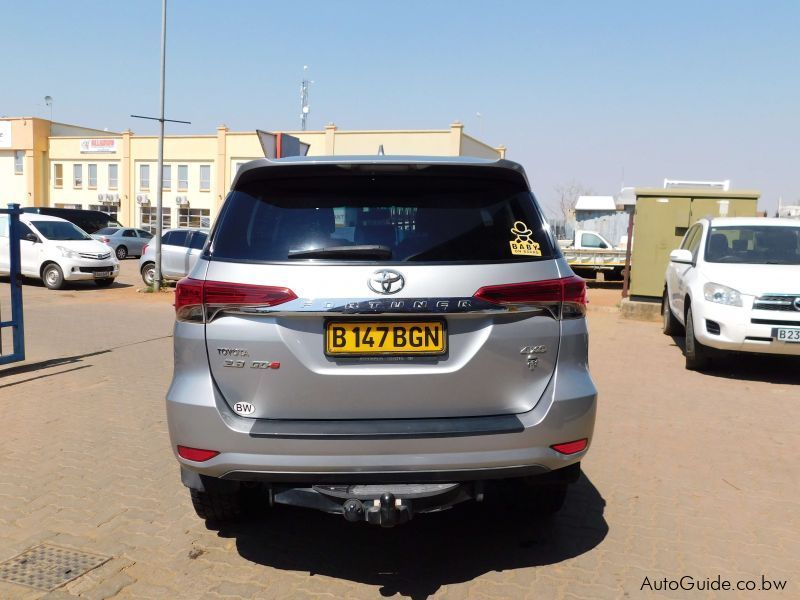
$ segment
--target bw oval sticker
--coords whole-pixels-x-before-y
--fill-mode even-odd
[[[509,242],[512,255],[538,256],[542,256],[542,254],[539,243],[532,241],[531,238],[532,232],[524,222],[520,221],[516,221],[510,231],[516,237]]]
[[[242,415],[249,415],[255,412],[255,408],[253,404],[246,402],[238,402],[234,404],[233,409],[237,414]]]

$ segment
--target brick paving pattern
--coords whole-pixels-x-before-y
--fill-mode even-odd
[[[710,374],[685,373],[680,349],[653,324],[622,320],[610,310],[590,311],[591,365],[601,396],[594,445],[584,464],[584,477],[571,492],[564,510],[550,522],[499,513],[483,505],[464,505],[442,514],[417,517],[407,525],[390,530],[350,525],[340,517],[282,507],[237,525],[213,531],[195,517],[168,444],[163,399],[171,374],[171,297],[137,294],[136,260],[123,264],[122,286],[100,291],[90,284],[54,293],[34,284],[25,287],[28,360],[0,369],[0,562],[44,542],[112,557],[110,561],[50,593],[0,581],[0,598],[415,598],[606,598],[655,596],[640,589],[644,577],[756,579],[789,579],[788,588],[774,597],[800,597],[800,462],[793,456],[800,444],[800,369],[797,361],[747,357],[732,359]],[[7,285],[0,283],[0,302],[6,303]],[[665,597],[687,597],[687,592],[666,592]],[[690,597],[713,597],[713,592],[694,593]],[[724,596],[753,597],[753,591]]]

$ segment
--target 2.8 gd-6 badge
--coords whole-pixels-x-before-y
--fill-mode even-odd
[[[535,242],[531,240],[532,232],[523,221],[516,221],[510,231],[516,238],[509,242],[512,255],[542,256],[542,254],[539,243]]]

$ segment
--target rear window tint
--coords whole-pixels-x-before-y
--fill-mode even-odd
[[[201,249],[204,247],[207,237],[206,233],[198,232],[194,232],[191,238],[190,244],[190,248],[195,249]]]
[[[252,183],[230,194],[223,209],[212,245],[212,257],[226,260],[264,261],[311,260],[297,253],[324,248],[345,248],[353,246],[380,246],[388,258],[371,259],[380,262],[508,262],[539,260],[553,257],[553,250],[530,191],[511,182],[492,179],[373,174],[362,176],[270,180]],[[316,257],[312,260],[349,260],[346,250],[335,258]],[[364,261],[363,256],[351,260]]]
[[[107,235],[111,235],[117,232],[119,228],[110,227],[106,227],[108,228],[102,228],[95,233],[100,234]]]
[[[190,231],[183,230],[175,230],[165,235],[162,239],[164,244],[168,245],[179,246],[187,246],[188,238]]]

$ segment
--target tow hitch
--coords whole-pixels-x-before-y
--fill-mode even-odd
[[[271,502],[319,509],[334,514],[342,514],[348,522],[364,522],[385,527],[392,527],[409,521],[415,513],[434,512],[447,509],[458,503],[471,499],[482,500],[482,484],[477,482],[467,484],[453,483],[411,484],[328,485],[315,485],[310,488],[288,488],[273,487],[270,494]]]
[[[386,492],[366,506],[363,502],[354,498],[346,500],[343,505],[343,513],[346,520],[353,522],[365,520],[371,524],[376,524],[385,527],[390,527],[410,520],[412,513],[410,501],[397,498],[390,492]]]

